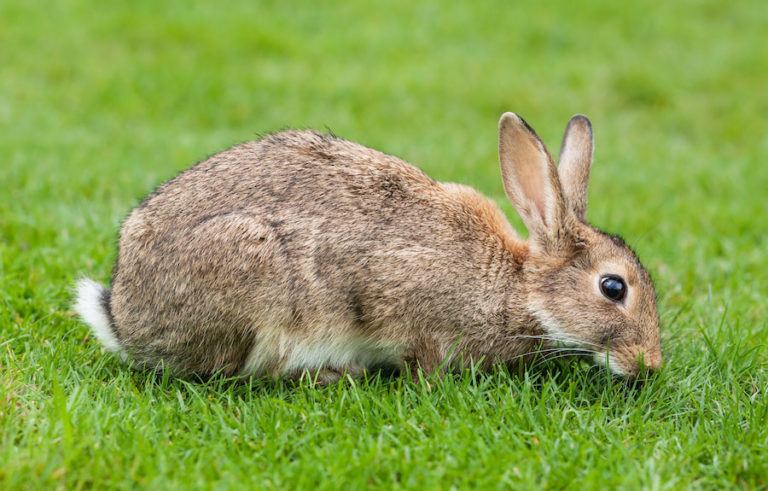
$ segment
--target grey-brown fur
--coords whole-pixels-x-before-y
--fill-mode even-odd
[[[585,186],[588,169],[570,167],[575,182],[563,196],[557,172],[542,144],[522,121],[506,114],[501,123],[502,151],[517,155],[509,163],[502,152],[505,186],[532,234],[530,243],[518,237],[496,205],[465,185],[439,183],[402,160],[339,138],[310,131],[285,131],[213,155],[160,187],[129,215],[122,227],[108,311],[119,345],[136,363],[152,367],[162,365],[179,374],[245,373],[293,376],[307,369],[330,381],[346,370],[356,373],[375,362],[409,363],[429,371],[440,366],[448,355],[454,360],[509,361],[538,347],[536,336],[553,337],[560,328],[573,340],[623,348],[627,359],[644,352],[646,365],[658,365],[658,324],[651,281],[632,253],[583,222],[569,203],[583,204],[577,188]],[[589,291],[592,270],[607,259],[620,265],[634,292],[633,303],[621,309]],[[529,196],[535,183],[548,181],[558,196]],[[525,161],[541,157],[543,151],[549,163],[526,170]],[[623,360],[621,372],[633,373],[634,362]],[[513,189],[518,178],[530,184],[524,189]],[[557,213],[539,219],[536,210]]]

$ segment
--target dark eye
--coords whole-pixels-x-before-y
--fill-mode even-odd
[[[618,302],[624,299],[627,288],[625,282],[621,277],[613,275],[605,275],[600,280],[600,290],[605,297],[611,300]]]

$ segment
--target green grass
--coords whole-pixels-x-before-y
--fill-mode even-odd
[[[360,2],[124,2],[120,4],[77,1],[29,2],[10,0],[0,3],[0,488],[235,488],[362,488],[369,486],[440,489],[451,487],[660,488],[768,487],[768,260],[768,132],[768,45],[765,38],[768,11],[761,2],[571,2],[389,2],[374,9]],[[133,372],[101,350],[70,310],[70,285],[80,273],[108,280],[120,219],[156,185],[202,157],[260,133],[289,126],[323,128],[415,162],[436,178],[469,183],[500,202],[515,224],[520,224],[503,195],[497,168],[496,120],[507,109],[524,115],[556,152],[564,122],[575,112],[588,113],[595,125],[597,145],[589,216],[596,225],[621,234],[636,248],[657,281],[663,327],[664,370],[643,388],[629,388],[580,363],[562,363],[517,373],[461,374],[424,383],[402,378],[375,378],[324,388],[259,381],[192,383]]]

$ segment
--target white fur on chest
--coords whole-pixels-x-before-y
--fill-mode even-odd
[[[272,331],[260,332],[243,368],[243,375],[286,375],[307,370],[311,372],[323,368],[329,368],[337,370],[366,368],[374,365],[389,364],[400,364],[402,357],[402,349],[396,346],[388,345],[347,332],[339,333],[332,333],[332,329],[321,329],[313,335],[308,336],[304,333],[297,333]]]

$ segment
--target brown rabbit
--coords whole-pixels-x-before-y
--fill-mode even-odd
[[[180,375],[249,374],[295,377],[308,370],[325,383],[375,365],[418,366],[426,372],[471,359],[486,365],[514,360],[544,346],[566,345],[607,365],[617,374],[635,376],[642,366],[653,369],[661,364],[659,325],[652,281],[634,254],[620,238],[600,232],[586,222],[587,185],[592,156],[592,130],[587,118],[575,115],[566,128],[558,170],[537,134],[519,116],[507,112],[501,117],[499,150],[504,189],[529,230],[529,240],[520,239],[495,203],[466,186],[436,181],[400,159],[339,138],[310,131],[286,131],[231,148],[200,163],[159,187],[132,212],[122,226],[111,292],[86,278],[78,283],[77,311],[108,350],[119,352],[145,367],[163,366]]]

